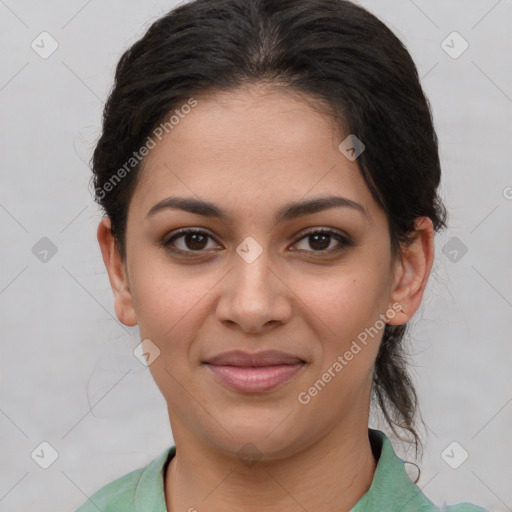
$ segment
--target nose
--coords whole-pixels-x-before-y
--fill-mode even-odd
[[[217,319],[231,328],[237,327],[245,333],[251,333],[266,332],[270,327],[288,323],[292,313],[292,292],[286,278],[267,257],[268,251],[264,250],[253,262],[247,262],[236,254],[234,258],[234,267],[223,281],[223,286],[220,299],[217,305]]]

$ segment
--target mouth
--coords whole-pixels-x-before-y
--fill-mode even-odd
[[[290,380],[307,365],[306,361],[297,356],[276,351],[265,351],[252,354],[240,351],[232,351],[220,354],[209,359],[203,363],[217,380],[228,387],[240,392],[251,393],[260,393],[274,390]]]

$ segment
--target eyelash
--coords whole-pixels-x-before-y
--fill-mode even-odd
[[[335,238],[341,244],[337,249],[321,250],[316,251],[312,250],[297,250],[297,252],[304,253],[304,252],[311,253],[331,255],[338,253],[342,251],[353,244],[351,239],[337,231],[329,228],[324,228],[320,229],[315,229],[302,234],[293,244],[295,244],[304,239],[314,235],[320,234],[329,235]],[[188,234],[201,234],[213,239],[215,238],[204,230],[188,228],[184,228],[173,235],[172,237],[164,239],[160,244],[167,250],[175,254],[190,256],[196,254],[196,255],[209,252],[205,250],[190,250],[186,251],[172,247],[173,242],[182,237]]]

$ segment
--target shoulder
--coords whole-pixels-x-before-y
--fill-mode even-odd
[[[129,510],[134,504],[135,491],[143,473],[145,468],[140,468],[112,481],[93,494],[76,512],[97,512],[98,509],[104,512],[115,512],[123,510]]]
[[[399,510],[403,512],[490,512],[482,507],[466,502],[450,505],[445,503],[441,506],[437,506],[422,492],[421,488],[410,480],[404,468],[404,460],[397,456],[390,440],[382,431],[375,429],[369,429],[369,436],[372,447],[377,460],[377,466],[372,483],[369,489],[356,505],[350,512],[371,512],[383,510]]]
[[[164,485],[163,476],[166,464],[175,455],[175,446],[171,446],[145,466],[132,471],[112,481],[97,491],[84,502],[75,512],[110,512],[124,512],[137,509],[137,506],[142,499],[146,510],[152,509],[161,510],[164,503]]]

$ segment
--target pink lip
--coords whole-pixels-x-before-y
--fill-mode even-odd
[[[304,363],[298,363],[294,364],[256,367],[221,366],[208,364],[206,365],[214,375],[227,385],[239,391],[246,392],[263,392],[272,390],[292,378],[304,365]]]
[[[207,368],[222,382],[232,388],[242,392],[266,392],[274,389],[288,381],[305,366],[305,361],[295,356],[275,351],[267,351],[251,354],[240,351],[232,351],[223,353],[211,358],[205,362]]]

